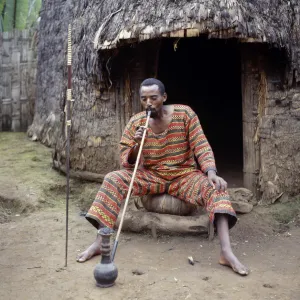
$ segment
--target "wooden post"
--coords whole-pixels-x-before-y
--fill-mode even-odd
[[[11,87],[12,83],[11,58],[11,45],[13,36],[13,32],[4,32],[2,37],[3,41],[2,45],[1,70],[2,80],[0,84],[2,84],[2,94],[0,103],[2,112],[1,131],[10,131],[12,122],[12,103],[11,99],[12,95],[11,96],[12,91]]]
[[[132,97],[131,82],[131,78],[130,73],[127,73],[125,79],[125,85],[124,110],[124,116],[125,124],[124,128],[126,126],[130,119],[132,111]]]
[[[253,46],[248,44],[242,47],[242,91],[243,113],[243,153],[244,165],[243,169],[244,177],[244,187],[252,191],[256,196],[257,194],[258,177],[260,166],[260,154],[259,141],[257,144],[254,139],[257,127],[257,121],[259,94],[259,72],[257,55],[258,51],[252,51],[249,48]]]
[[[2,99],[2,130],[5,131],[11,131],[12,123],[12,103],[11,99]]]
[[[12,61],[11,59],[12,65],[12,131],[16,132],[20,131],[20,51],[18,48],[18,41],[20,33],[19,31],[15,30],[14,33],[15,34],[13,43],[12,54]]]
[[[30,46],[29,35],[29,30],[24,30],[19,33],[21,33],[21,47],[20,52],[21,50],[20,63],[20,130],[26,132],[30,123],[29,119],[30,113],[28,94],[30,87],[30,71],[28,61],[28,51]]]

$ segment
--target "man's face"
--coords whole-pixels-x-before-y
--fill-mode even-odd
[[[159,90],[159,87],[156,85],[152,85],[150,86],[142,86],[140,90],[140,97],[141,103],[143,107],[147,111],[151,110],[151,117],[154,118],[157,116],[157,112],[160,110],[167,98],[166,92],[162,95]]]

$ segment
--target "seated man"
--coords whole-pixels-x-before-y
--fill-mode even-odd
[[[227,184],[221,177],[217,176],[214,156],[211,148],[203,132],[197,115],[191,108],[185,105],[163,105],[167,98],[163,83],[156,79],[149,78],[143,81],[140,87],[140,98],[143,108],[152,112],[142,153],[142,161],[137,171],[132,190],[132,195],[137,196],[152,194],[166,193],[193,204],[203,206],[207,209],[210,220],[216,227],[221,245],[220,264],[229,266],[236,272],[242,275],[248,275],[248,269],[240,263],[232,251],[229,236],[229,229],[235,225],[237,218],[230,202],[228,193],[226,192]],[[107,174],[93,204],[86,215],[87,220],[98,229],[104,226],[113,228],[120,210],[121,203],[126,197],[141,141],[146,120],[146,111],[134,115],[125,128],[120,144],[121,165],[125,168],[119,171],[115,171]],[[100,253],[100,235],[98,235],[95,242],[77,258],[77,262],[83,262]],[[198,162],[200,170],[196,167]]]

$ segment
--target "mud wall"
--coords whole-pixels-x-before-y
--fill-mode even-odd
[[[123,48],[102,52],[96,52],[93,48],[92,40],[99,24],[96,13],[91,14],[88,23],[84,16],[85,10],[88,5],[88,1],[82,1],[76,7],[69,1],[56,3],[49,1],[44,1],[42,6],[38,48],[38,73],[37,82],[38,86],[36,108],[34,121],[28,132],[32,138],[54,148],[53,158],[57,165],[63,166],[65,162],[65,115],[67,76],[67,38],[68,24],[72,24],[72,96],[74,100],[72,107],[71,150],[71,168],[76,171],[86,171],[99,174],[104,174],[119,167],[118,143],[120,139],[122,130],[132,115],[140,111],[138,96],[139,83],[143,80],[146,73],[151,75],[145,66],[147,60],[153,56],[149,52],[144,52],[145,47],[127,46]],[[149,47],[152,52],[153,47]],[[142,58],[141,53],[145,54]]]
[[[272,203],[281,197],[290,196],[294,196],[300,194],[300,87],[286,91],[279,90],[270,80],[268,86],[268,97],[265,110],[265,114],[262,118],[262,122],[259,129],[260,143],[260,157],[261,161],[260,178],[259,184],[263,203]]]
[[[74,100],[72,107],[71,152],[71,167],[75,170],[88,170],[92,172],[104,173],[116,167],[117,163],[115,148],[117,143],[116,126],[116,96],[113,88],[107,93],[107,86],[98,67],[97,53],[91,53],[91,37],[85,31],[88,25],[92,23],[80,18],[88,3],[87,1],[81,1],[76,6],[70,1],[43,1],[41,12],[41,17],[38,46],[37,97],[34,121],[28,132],[29,136],[34,140],[38,140],[46,145],[54,148],[53,159],[64,165],[65,151],[65,113],[67,78],[67,36],[69,22],[72,26],[72,96]],[[75,14],[79,18],[74,18]]]
[[[253,139],[258,139],[260,146],[260,165],[258,186],[261,193],[261,201],[264,203],[273,203],[277,200],[289,196],[295,196],[300,194],[300,85],[296,83],[294,70],[288,63],[285,51],[273,49],[263,53],[259,64],[258,85],[258,100],[257,111],[258,127],[257,134]],[[300,62],[300,54],[298,57],[298,65]]]

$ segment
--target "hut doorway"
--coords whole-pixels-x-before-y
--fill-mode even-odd
[[[230,187],[239,187],[243,186],[243,132],[242,109],[241,74],[241,61],[240,52],[236,40],[208,40],[205,38],[187,38],[178,40],[170,39],[162,40],[160,51],[157,73],[157,77],[165,83],[168,96],[168,103],[173,104],[177,103],[189,105],[198,115],[204,131],[213,149],[215,156],[219,174],[227,181]]]

